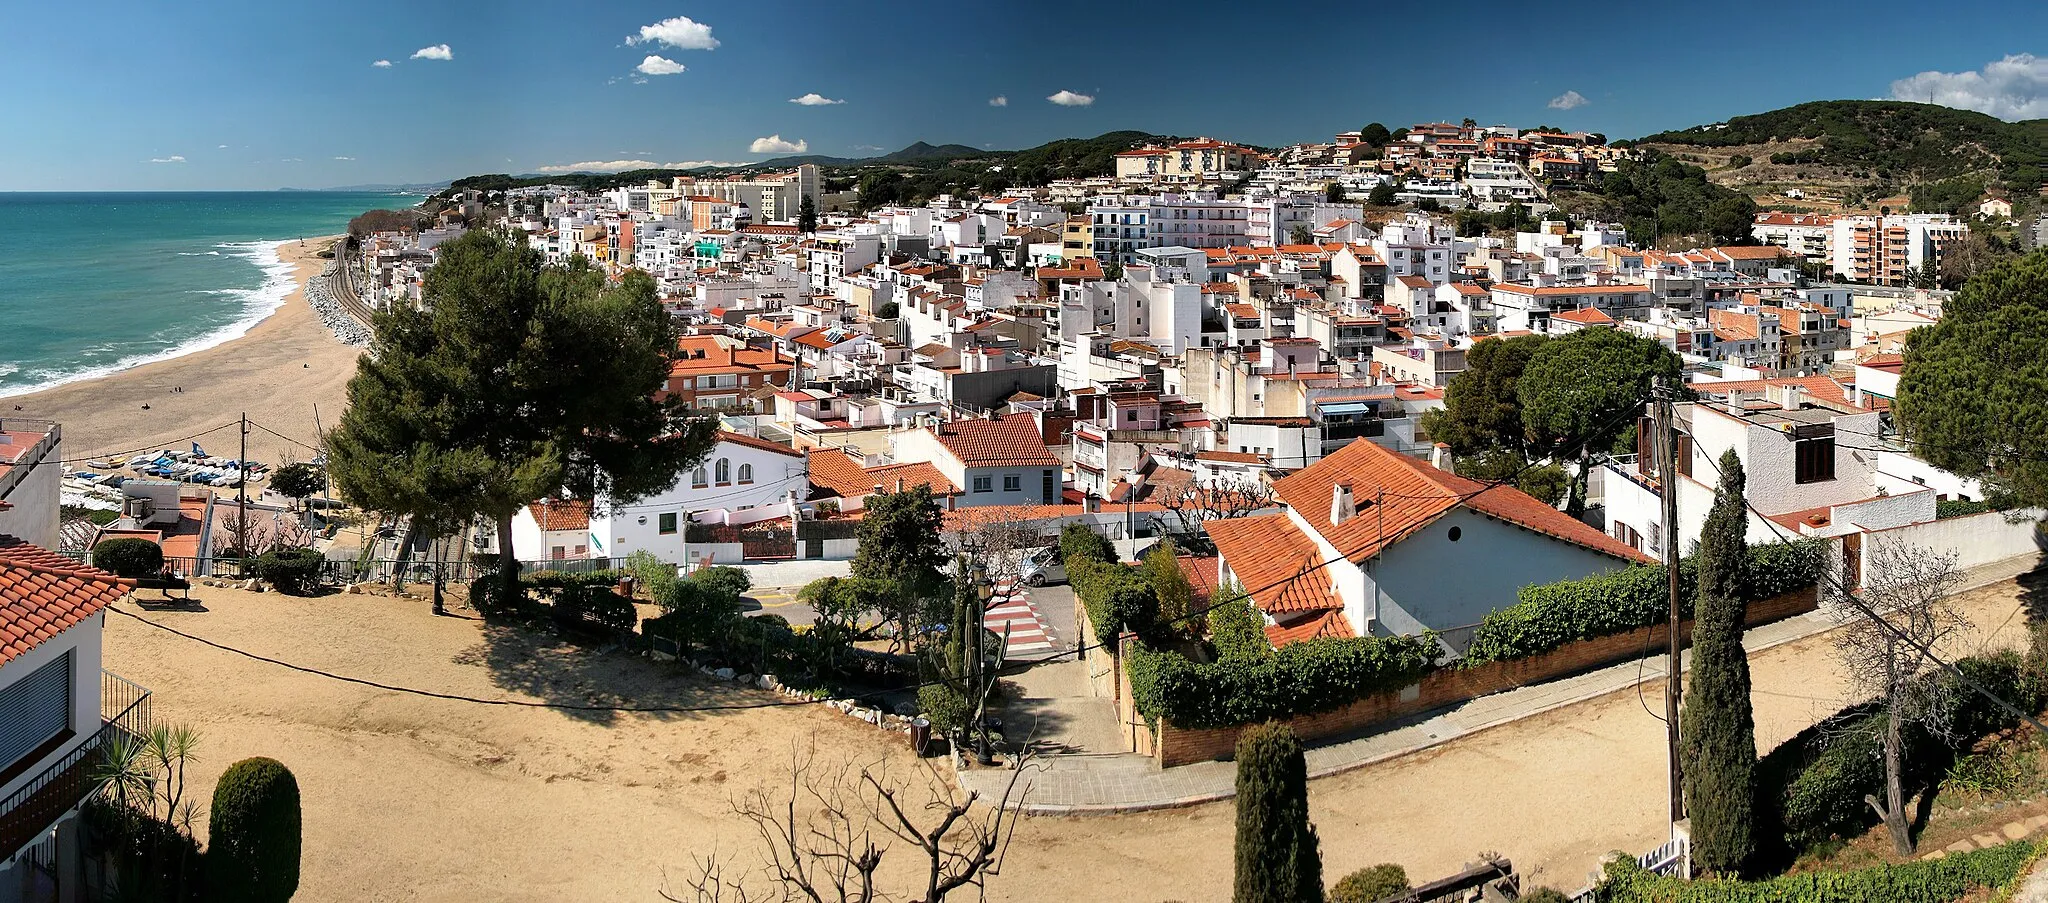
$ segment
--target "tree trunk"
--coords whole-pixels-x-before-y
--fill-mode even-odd
[[[1901,732],[1898,718],[1894,715],[1888,717],[1884,745],[1886,776],[1886,807],[1879,812],[1891,837],[1896,853],[1903,858],[1914,853],[1914,843],[1904,809],[1904,797],[1901,774]]]
[[[518,585],[517,561],[514,551],[512,533],[512,514],[498,516],[496,523],[499,554],[499,565],[498,572],[505,599],[510,600],[517,594]]]
[[[1581,448],[1576,473],[1572,483],[1568,490],[1567,515],[1575,519],[1582,519],[1585,513],[1590,467],[1590,456],[1587,449]]]
[[[432,611],[435,615],[445,614],[444,597],[446,550],[446,537],[437,537],[434,541],[434,559]]]

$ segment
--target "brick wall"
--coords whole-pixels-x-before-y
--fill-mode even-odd
[[[1076,600],[1077,635],[1085,647],[1082,662],[1087,671],[1092,696],[1112,698],[1124,746],[1129,751],[1148,756],[1156,755],[1157,739],[1153,729],[1135,709],[1128,674],[1122,666],[1121,643],[1137,641],[1130,634],[1124,634],[1115,647],[1097,646],[1093,626],[1085,606]]]
[[[1651,627],[1568,644],[1548,654],[1465,669],[1442,669],[1426,675],[1420,682],[1396,692],[1379,694],[1331,711],[1296,717],[1287,722],[1305,742],[1355,734],[1386,721],[1442,708],[1485,695],[1567,676],[1642,656],[1644,650],[1666,645],[1666,624]],[[1232,757],[1240,728],[1185,729],[1162,721],[1150,750],[1132,746],[1132,751],[1153,755],[1162,768]],[[1805,588],[1749,604],[1745,623],[1754,626],[1813,611],[1817,606],[1817,589]],[[1681,624],[1681,638],[1690,638],[1691,621]],[[1128,706],[1127,688],[1119,712]]]

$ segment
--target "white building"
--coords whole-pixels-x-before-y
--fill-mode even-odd
[[[16,418],[0,418],[0,535],[12,535],[43,548],[58,548],[58,528],[60,521],[61,487],[61,427],[54,422]]]
[[[1061,502],[1064,481],[1061,462],[1046,446],[1035,421],[1030,417],[1012,416],[1003,418],[957,420],[931,428],[907,430],[891,434],[891,459],[898,464],[929,462],[963,493],[958,499],[959,506],[1022,505],[1055,505]]]

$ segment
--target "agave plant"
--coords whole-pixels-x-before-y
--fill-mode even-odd
[[[95,773],[102,785],[97,805],[110,817],[94,820],[107,835],[106,845],[120,854],[113,875],[109,876],[109,900],[185,900],[197,887],[189,877],[199,861],[192,831],[198,816],[197,806],[186,797],[185,767],[196,759],[198,732],[187,726],[158,725],[139,735],[118,733],[102,746]]]

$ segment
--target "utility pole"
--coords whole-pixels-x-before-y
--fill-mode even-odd
[[[1668,610],[1667,636],[1668,642],[1665,714],[1669,767],[1669,816],[1674,826],[1685,818],[1683,791],[1683,767],[1680,757],[1681,640],[1680,577],[1677,519],[1677,446],[1673,405],[1674,388],[1667,378],[1659,376],[1654,393],[1654,422],[1658,480],[1662,505],[1662,549],[1667,578]]]
[[[246,576],[249,571],[250,543],[246,487],[247,479],[247,455],[246,438],[249,430],[246,412],[240,414],[239,443],[236,480],[238,505],[237,539],[239,548],[241,573]]]

